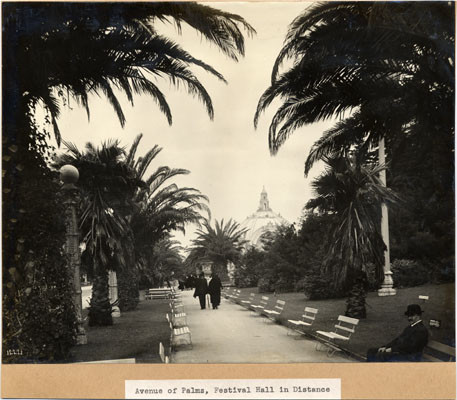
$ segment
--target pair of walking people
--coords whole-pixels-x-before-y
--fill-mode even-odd
[[[194,298],[199,297],[201,309],[206,309],[206,295],[209,294],[210,296],[210,300],[213,309],[217,309],[220,305],[222,284],[220,278],[216,274],[212,274],[210,279],[205,278],[204,274],[202,272],[196,280],[195,287]]]

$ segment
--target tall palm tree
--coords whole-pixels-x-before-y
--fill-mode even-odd
[[[136,93],[151,95],[171,124],[171,111],[156,82],[161,77],[168,78],[174,86],[182,85],[192,95],[202,100],[211,118],[213,114],[212,103],[207,92],[192,71],[193,67],[200,68],[222,80],[222,76],[210,66],[194,57],[168,39],[158,34],[154,26],[157,21],[174,24],[179,32],[183,23],[189,25],[230,58],[235,60],[244,54],[244,40],[242,31],[252,34],[255,30],[240,17],[195,3],[148,2],[138,3],[66,3],[39,2],[2,4],[3,55],[2,59],[3,75],[2,129],[3,209],[5,217],[3,227],[3,264],[25,273],[25,260],[16,254],[17,239],[23,240],[24,254],[33,249],[34,235],[26,228],[27,220],[23,215],[32,215],[33,209],[23,193],[27,191],[30,180],[36,179],[34,172],[40,169],[41,188],[49,187],[51,178],[47,164],[53,151],[49,143],[50,130],[60,143],[60,133],[57,121],[61,107],[73,98],[85,107],[89,116],[89,97],[94,94],[103,94],[112,105],[122,125],[126,122],[117,95],[122,91],[132,103]],[[34,119],[37,107],[44,105],[50,127],[40,128]],[[48,243],[63,242],[63,238],[58,231],[42,232],[49,237]],[[19,288],[9,291],[5,302],[14,306]],[[14,283],[10,279],[3,279],[4,289]],[[30,341],[36,343],[34,335],[29,335]],[[31,319],[23,313],[19,318]]]
[[[354,146],[364,146],[367,150],[378,146],[380,138],[384,138],[391,167],[388,172],[389,185],[394,185],[403,198],[410,198],[410,204],[397,212],[406,220],[420,231],[437,232],[436,241],[449,243],[447,257],[453,257],[454,225],[452,214],[454,207],[453,173],[454,169],[454,66],[455,62],[454,39],[454,3],[436,2],[321,2],[308,8],[292,22],[282,48],[273,67],[271,84],[260,98],[254,121],[256,125],[261,114],[276,99],[281,101],[271,121],[269,132],[269,147],[274,155],[294,131],[305,131],[305,126],[334,117],[338,121],[313,145],[305,163],[306,176],[315,162],[338,153],[343,156]],[[392,232],[392,240],[404,241],[404,231],[400,227]],[[446,226],[446,234],[441,233],[440,226]]]
[[[430,120],[434,121],[433,135],[453,136],[454,61],[454,4],[449,3],[411,2],[329,2],[313,5],[292,22],[283,47],[273,68],[271,85],[260,98],[255,118],[256,125],[261,114],[275,98],[281,98],[282,102],[271,121],[269,132],[269,141],[271,153],[276,153],[292,132],[306,125],[333,117],[342,119],[316,143],[307,159],[305,173],[309,171],[315,161],[338,150],[347,150],[352,144],[362,141],[369,145],[376,145],[381,136],[407,138],[410,131],[419,131],[424,138],[430,130]],[[282,73],[281,66],[286,59],[292,60],[292,66]]]
[[[18,221],[27,207],[20,199],[19,189],[27,185],[29,171],[39,164],[45,164],[50,148],[48,141],[50,133],[45,130],[40,131],[34,118],[37,107],[42,104],[48,112],[47,120],[59,144],[61,136],[58,125],[58,118],[62,105],[73,99],[85,107],[89,116],[89,97],[95,94],[104,95],[113,107],[123,126],[125,119],[117,94],[122,91],[132,103],[136,94],[147,94],[154,98],[167,119],[171,123],[171,111],[157,83],[160,78],[168,78],[172,85],[185,87],[192,96],[197,96],[204,104],[211,119],[214,112],[209,95],[193,72],[193,67],[201,68],[223,81],[223,77],[211,66],[191,55],[171,40],[157,33],[156,22],[173,23],[179,32],[186,23],[227,56],[235,61],[245,53],[243,31],[250,35],[255,31],[242,17],[199,4],[183,2],[103,3],[12,3],[2,5],[3,17],[3,100],[2,104],[3,130],[4,209],[13,221]],[[16,246],[12,242],[3,247],[6,264],[15,264],[14,252],[5,250]],[[8,233],[5,237],[13,242],[17,231],[15,223],[7,225]]]
[[[172,240],[169,238],[165,238],[156,243],[153,248],[147,265],[144,266],[143,273],[150,283],[160,285],[158,286],[163,286],[165,280],[169,279],[181,269],[183,264],[183,260],[180,253],[183,250],[178,241]]]
[[[126,155],[125,162],[134,172],[136,176],[144,184],[136,188],[132,201],[136,206],[128,218],[132,234],[129,255],[129,268],[120,269],[119,281],[119,293],[121,310],[127,310],[135,308],[138,300],[138,280],[140,271],[155,269],[156,264],[151,265],[151,261],[155,256],[155,245],[168,237],[173,230],[184,231],[187,224],[194,223],[198,225],[202,217],[201,213],[210,212],[206,204],[208,199],[197,190],[190,188],[181,188],[169,181],[179,175],[188,174],[189,170],[181,169],[175,169],[164,166],[158,168],[146,178],[148,169],[155,158],[162,150],[158,145],[154,146],[142,156],[136,157],[137,150],[142,137],[142,133],[136,137]]]
[[[118,141],[103,143],[101,147],[96,147],[91,143],[87,143],[84,152],[80,152],[76,147],[70,143],[64,142],[69,152],[59,156],[56,162],[56,166],[71,164],[78,168],[80,175],[79,186],[82,192],[81,201],[80,227],[82,234],[82,239],[90,255],[93,266],[94,281],[89,313],[89,325],[112,325],[112,320],[108,289],[108,269],[125,268],[128,244],[132,243],[131,232],[128,215],[125,210],[130,209],[132,214],[136,206],[132,200],[136,189],[141,186],[141,182],[131,168],[124,162],[125,152],[119,145]]]
[[[366,275],[368,263],[374,263],[377,280],[381,283],[383,276],[384,253],[385,247],[380,230],[380,206],[382,202],[395,203],[399,197],[391,190],[383,185],[379,177],[379,172],[386,167],[379,165],[363,151],[355,151],[344,156],[340,155],[325,159],[327,166],[326,171],[314,180],[312,184],[316,197],[307,203],[306,208],[318,210],[322,213],[334,214],[335,219],[331,229],[331,235],[324,264],[325,269],[330,270],[333,275],[333,284],[336,290],[344,287],[349,289],[349,294],[346,315],[359,318],[366,318],[365,300],[366,296]]]
[[[219,274],[223,278],[227,278],[227,266],[229,262],[236,264],[240,259],[244,246],[248,242],[244,237],[247,229],[242,229],[238,223],[230,219],[224,224],[223,218],[220,222],[216,219],[214,229],[209,220],[205,221],[202,229],[197,230],[197,237],[193,240],[193,244],[188,258],[189,262],[196,261],[201,258],[207,258],[214,262],[213,270]]]
[[[3,7],[5,17],[6,73],[10,79],[6,79],[6,91],[15,107],[19,101],[25,104],[42,102],[48,110],[56,138],[61,139],[57,123],[61,103],[71,96],[85,107],[89,116],[89,94],[104,94],[117,114],[121,124],[125,124],[125,117],[115,91],[121,90],[133,104],[133,94],[148,94],[154,98],[170,123],[172,119],[170,109],[163,94],[154,82],[159,77],[168,77],[174,85],[184,84],[192,95],[197,95],[205,105],[211,118],[213,114],[211,99],[205,89],[190,69],[193,65],[199,67],[224,81],[222,75],[209,65],[195,58],[171,40],[158,34],[155,25],[156,21],[167,22],[173,21],[180,32],[182,22],[188,24],[228,56],[236,61],[244,52],[244,40],[240,27],[252,35],[255,30],[241,17],[196,3],[38,3],[34,4],[10,4]]]

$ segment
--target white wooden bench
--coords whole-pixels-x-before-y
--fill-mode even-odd
[[[222,294],[224,298],[229,299],[232,294],[233,294],[234,290],[235,289],[229,288],[223,290]]]
[[[188,345],[192,348],[193,348],[190,330],[188,326],[186,326],[174,328],[171,322],[170,323],[171,337],[170,341],[172,349],[173,348],[175,348],[180,345]]]
[[[80,362],[76,364],[102,364],[106,363],[113,364],[134,364],[136,363],[136,359],[134,358],[127,358],[125,359],[119,359],[105,360],[101,360],[85,362]]]
[[[185,313],[176,313],[178,314],[171,313],[171,319],[169,315],[167,312],[166,317],[168,322],[171,322],[173,327],[176,328],[180,327],[187,326],[187,317]]]
[[[250,293],[248,300],[241,300],[241,305],[248,307],[254,302],[255,298],[255,293]]]
[[[339,347],[335,345],[336,341],[348,342],[355,331],[355,328],[358,324],[360,320],[353,318],[340,315],[338,318],[338,322],[335,326],[335,330],[333,332],[321,331],[316,331],[317,336],[318,334],[318,339],[323,340],[317,342],[316,346],[316,350],[322,350],[324,347],[329,357],[333,355],[337,351],[342,351]]]
[[[169,357],[165,355],[165,350],[163,345],[162,342],[159,342],[159,354],[160,358],[163,363],[169,363]]]
[[[147,300],[160,299],[169,299],[173,297],[173,293],[171,288],[155,288],[151,289],[148,289],[145,294],[145,299]]]
[[[172,323],[174,327],[178,327],[187,326],[187,318],[186,313],[173,313],[172,316]]]
[[[269,300],[269,297],[265,296],[262,296],[260,300],[259,304],[251,304],[250,307],[253,312],[256,313],[256,312],[261,314],[267,305]]]
[[[241,293],[241,290],[237,289],[235,289],[232,295],[229,296],[229,300],[233,302],[236,302],[238,299]]]
[[[275,306],[271,309],[263,309],[263,310],[262,314],[269,319],[273,321],[277,320],[281,314],[285,306],[286,302],[282,300],[277,300]]]
[[[183,309],[184,309],[184,305],[182,304],[178,304],[170,302],[169,305],[170,309],[172,312],[173,313],[180,313],[184,312]]]
[[[289,326],[288,335],[290,331],[294,331],[303,334],[303,331],[299,330],[300,327],[311,327],[315,320],[318,312],[318,309],[309,307],[305,307],[304,312],[304,313],[301,320],[288,320]]]
[[[423,303],[427,302],[429,300],[429,296],[427,295],[419,295],[418,298],[420,301],[421,299]]]
[[[183,308],[184,306],[181,300],[179,300],[171,299],[169,305],[170,303],[170,307],[173,307],[175,309]]]
[[[456,352],[455,348],[439,342],[431,340],[424,349],[422,357],[422,361],[435,362],[443,362],[456,361]]]

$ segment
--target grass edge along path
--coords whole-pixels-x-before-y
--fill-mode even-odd
[[[455,347],[455,284],[442,284],[440,285],[425,285],[412,288],[398,289],[396,296],[378,297],[376,293],[369,293],[367,300],[367,318],[360,321],[349,343],[342,346],[343,350],[359,361],[363,361],[368,348],[384,344],[398,336],[408,323],[404,313],[408,304],[419,303],[424,311],[423,319],[430,332],[429,338]],[[67,362],[82,362],[129,358],[136,358],[136,363],[161,363],[158,353],[159,342],[163,343],[165,350],[169,348],[170,331],[165,316],[169,309],[168,300],[141,300],[136,310],[122,313],[121,318],[115,318],[113,327],[85,327],[89,344],[72,347],[73,358]],[[256,288],[242,288],[239,300],[247,299],[250,292],[256,292],[256,300],[262,295],[270,296],[268,306],[273,307],[276,300],[281,299],[287,302],[278,322],[287,326],[287,320],[300,318],[306,306],[320,309],[312,328],[303,330],[306,336],[313,337],[316,330],[332,331],[339,314],[344,314],[346,306],[346,299],[336,299],[311,301],[306,299],[303,293],[283,293],[276,296],[272,293],[258,294]],[[441,319],[441,326],[438,330],[429,328],[427,322],[431,319]],[[424,303],[418,299],[418,295],[428,295],[430,300]]]
[[[429,340],[434,340],[455,347],[455,284],[440,284],[438,285],[425,285],[409,288],[397,289],[396,296],[379,297],[376,292],[369,293],[367,299],[367,319],[361,319],[349,343],[340,343],[341,349],[359,361],[364,361],[367,349],[371,347],[377,347],[387,343],[399,335],[409,323],[404,313],[408,304],[418,303],[424,312],[423,319],[425,325],[429,331]],[[238,302],[248,298],[250,293],[255,293],[258,301],[262,295],[269,297],[268,308],[273,307],[277,299],[286,301],[285,307],[277,323],[287,326],[287,319],[300,319],[305,307],[312,307],[320,310],[312,327],[303,329],[304,335],[314,339],[316,330],[333,331],[339,315],[344,315],[346,307],[346,299],[312,300],[307,300],[303,293],[283,293],[275,295],[274,293],[258,293],[257,288],[242,288]],[[429,327],[429,319],[441,320],[441,327],[437,329]],[[418,298],[419,294],[429,296],[429,300],[424,302]]]
[[[150,300],[144,300],[144,296],[140,296],[141,300],[136,310],[121,313],[121,317],[113,318],[113,325],[104,327],[88,327],[86,322],[85,327],[88,341],[86,345],[73,346],[72,351],[72,359],[68,362],[84,362],[135,358],[137,363],[161,363],[159,355],[159,342],[163,343],[167,356],[170,343],[170,332],[169,325],[166,320],[166,315],[169,311],[169,301],[160,299]]]

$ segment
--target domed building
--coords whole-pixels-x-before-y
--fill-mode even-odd
[[[273,212],[269,205],[268,195],[264,187],[260,198],[259,206],[256,212],[247,217],[240,225],[240,227],[248,229],[245,237],[249,244],[256,247],[261,247],[261,236],[267,232],[274,231],[278,226],[288,224],[288,222],[278,213]]]

